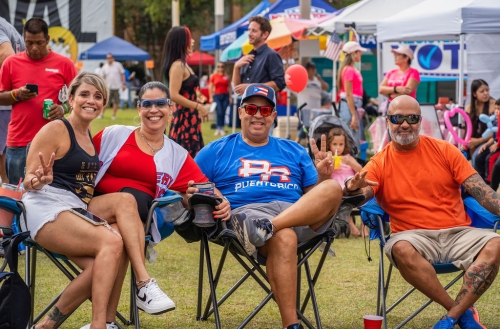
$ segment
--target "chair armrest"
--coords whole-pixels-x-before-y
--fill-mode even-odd
[[[365,197],[364,194],[356,194],[358,195],[344,196],[342,198],[342,203],[340,204],[349,204],[353,206],[353,207],[357,207],[358,206],[365,201]]]
[[[163,197],[154,199],[153,202],[156,203],[156,207],[160,207],[176,202],[182,201],[183,199],[183,197],[179,194],[175,192],[169,191],[166,193],[168,194]]]

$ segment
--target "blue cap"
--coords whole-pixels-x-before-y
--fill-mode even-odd
[[[245,90],[242,96],[242,103],[249,98],[254,97],[259,97],[263,98],[267,100],[271,103],[273,107],[276,107],[276,95],[274,89],[264,84],[250,84]]]

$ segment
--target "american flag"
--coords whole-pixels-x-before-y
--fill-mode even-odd
[[[331,60],[336,61],[340,58],[339,57],[343,44],[342,40],[340,38],[336,32],[333,32],[329,39],[327,47],[323,55]]]

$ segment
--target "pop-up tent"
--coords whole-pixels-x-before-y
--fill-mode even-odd
[[[264,11],[272,5],[268,0],[265,0],[260,3],[246,15],[237,21],[226,27],[209,35],[200,37],[200,50],[205,51],[212,51],[218,49],[224,49],[237,39],[238,35],[238,27],[248,21],[251,17],[259,14]]]
[[[150,59],[149,53],[122,39],[116,36],[112,36],[96,44],[79,55],[79,60],[105,60],[107,54],[111,53],[116,61],[122,61],[132,60],[139,61],[145,61]]]
[[[476,78],[482,78],[490,82],[490,91],[493,96],[500,94],[500,68],[498,44],[500,40],[500,1],[496,0],[427,0],[382,21],[377,24],[378,36],[378,42],[393,41],[459,40],[460,40],[460,59],[464,58],[465,48],[463,44],[467,43],[467,69],[469,81]],[[463,94],[463,84],[459,82],[459,104],[463,104],[462,100]],[[464,77],[464,69],[463,60],[459,60],[460,70],[460,82]]]

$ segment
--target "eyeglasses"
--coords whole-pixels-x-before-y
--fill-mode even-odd
[[[240,107],[244,109],[246,114],[251,115],[256,115],[257,111],[261,111],[260,112],[263,117],[267,117],[271,115],[274,110],[274,107],[267,105],[262,106],[258,106],[253,104],[246,104],[248,105],[243,105]]]
[[[414,114],[405,116],[403,115],[398,115],[400,114],[396,115],[387,115],[387,117],[393,125],[394,124],[401,124],[406,120],[407,123],[410,124],[416,124],[420,121],[421,117],[421,115]]]
[[[137,105],[146,109],[151,109],[153,106],[154,105],[158,108],[165,108],[170,105],[171,105],[171,100],[167,98],[158,98],[160,99],[150,100],[145,99],[143,100],[139,100]]]

